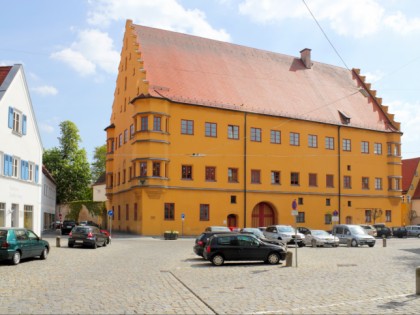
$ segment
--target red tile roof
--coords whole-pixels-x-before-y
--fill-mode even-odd
[[[132,24],[133,34],[135,35],[149,87],[149,96],[166,98],[178,102],[224,108],[243,111],[315,121],[342,125],[342,118],[339,112],[351,118],[349,126],[391,132],[399,131],[399,125],[375,99],[365,97],[359,90],[361,85],[357,72],[335,66],[314,62],[311,69],[307,69],[300,58],[214,40]]]
[[[0,87],[3,83],[5,78],[6,78],[12,67],[13,66],[1,66],[0,69]]]
[[[420,158],[413,158],[411,159],[403,159],[402,162],[402,188],[403,192],[407,192],[410,187],[411,184],[419,163],[420,162]]]

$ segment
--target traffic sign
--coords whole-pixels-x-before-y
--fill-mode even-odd
[[[295,198],[292,203],[292,208],[293,210],[297,210],[297,203]]]
[[[181,219],[184,220],[185,218],[185,214],[183,212],[181,215]]]
[[[338,216],[339,214],[340,213],[336,210],[333,211],[333,216]]]
[[[114,213],[113,210],[108,210],[108,216],[113,216]]]
[[[298,216],[298,211],[296,210],[292,210],[292,214],[291,212],[292,216]]]

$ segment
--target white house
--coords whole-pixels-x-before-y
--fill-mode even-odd
[[[44,231],[52,227],[52,223],[59,220],[63,219],[55,216],[56,210],[56,183],[53,177],[48,171],[44,165],[42,168],[42,186],[41,209],[41,226]]]
[[[12,66],[0,66],[0,196],[0,226],[13,227],[27,227],[39,234],[41,233],[41,196],[42,190],[41,175],[43,148],[22,65],[17,64]]]

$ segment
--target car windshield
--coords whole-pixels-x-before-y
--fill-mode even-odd
[[[242,231],[243,232],[251,233],[259,237],[263,237],[264,236],[263,232],[256,228],[255,229],[253,228],[246,228],[242,229]]]
[[[311,234],[315,236],[328,236],[329,234],[328,232],[321,230],[311,230]]]
[[[74,231],[78,233],[87,233],[89,232],[89,228],[87,227],[82,226],[78,226],[74,228]]]
[[[281,226],[277,228],[279,229],[278,230],[281,232],[290,232],[295,233],[294,229],[292,227],[288,226]]]
[[[363,228],[359,226],[352,226],[350,227],[349,227],[351,232],[353,233],[351,234],[360,235],[367,234],[367,233],[364,228]]]

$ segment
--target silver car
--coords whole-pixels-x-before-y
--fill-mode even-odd
[[[339,245],[339,238],[323,230],[310,230],[305,234],[305,238],[304,241],[306,246],[311,245],[309,246],[315,247],[329,245],[327,246],[338,247]]]
[[[267,227],[265,231],[263,232],[266,238],[269,239],[281,240],[285,243],[289,245],[293,245],[297,244],[300,248],[301,247],[305,246],[304,240],[304,236],[302,233],[295,231],[295,230],[292,226],[288,225],[272,225]]]
[[[335,225],[333,229],[332,234],[338,237],[341,244],[346,244],[352,247],[357,247],[360,245],[368,245],[369,247],[373,247],[376,241],[375,238],[367,233],[366,230],[359,225],[343,224],[338,224],[340,225]]]

